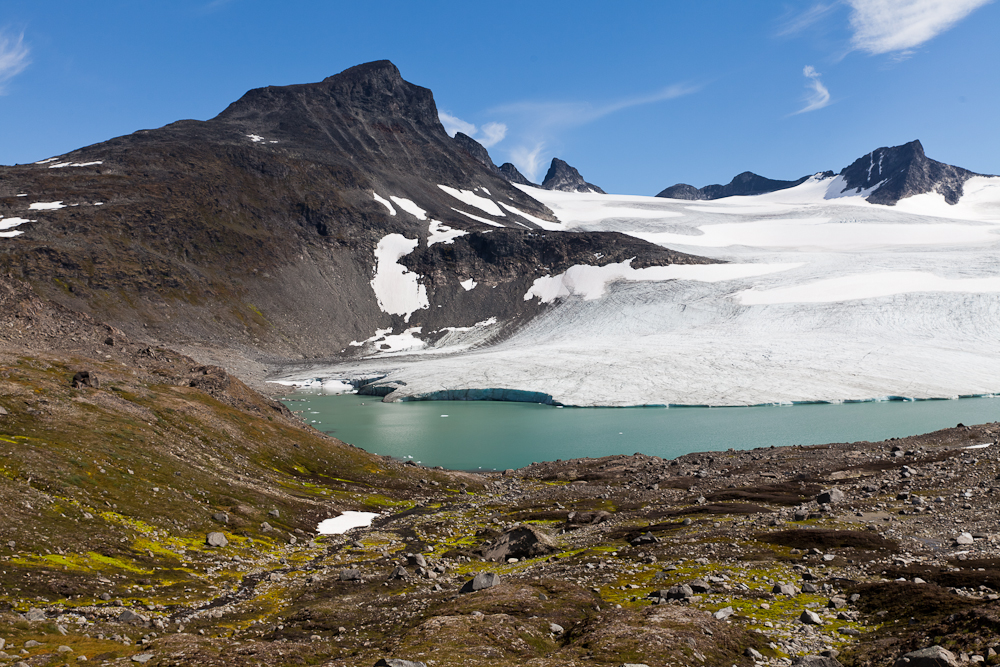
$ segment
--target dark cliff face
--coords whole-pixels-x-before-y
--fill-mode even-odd
[[[384,61],[355,67],[318,83],[253,89],[210,121],[182,121],[76,150],[46,164],[0,167],[0,216],[29,218],[15,238],[0,238],[0,280],[29,284],[37,294],[137,335],[279,357],[330,356],[357,350],[348,343],[369,338],[376,328],[471,326],[483,312],[508,313],[515,324],[536,315],[540,306],[523,301],[522,283],[542,274],[535,257],[518,271],[516,280],[496,263],[468,260],[486,246],[470,245],[478,233],[504,232],[530,247],[538,227],[515,211],[553,221],[550,211],[464,150],[441,127],[431,91],[404,81],[391,63]],[[418,240],[418,247],[400,262],[427,268],[422,256],[439,256],[432,275],[420,274],[431,304],[407,320],[381,311],[372,289],[376,244],[390,233]],[[430,219],[470,235],[427,247]],[[473,194],[506,206],[490,213],[450,195],[440,185]],[[641,242],[632,254],[670,263],[658,247]],[[491,287],[466,291],[458,283],[471,277]],[[63,201],[64,208],[30,210],[30,203]],[[571,234],[548,232],[549,244],[570,243]],[[426,219],[406,211],[406,199],[425,211]],[[392,212],[376,196],[392,203]],[[483,274],[471,275],[473,263]]]
[[[851,190],[859,192],[876,188],[866,199],[871,203],[893,205],[902,199],[913,195],[936,192],[942,195],[949,204],[956,204],[963,194],[963,186],[968,179],[979,174],[961,168],[949,165],[927,158],[920,141],[913,141],[901,146],[880,148],[857,160],[840,172],[845,184],[844,192]]]
[[[603,190],[597,186],[586,182],[580,174],[578,170],[559,158],[553,158],[548,171],[541,185],[544,189],[569,192],[592,192],[605,194]]]
[[[529,186],[538,187],[537,184],[533,183],[523,176],[516,167],[516,166],[508,162],[501,165],[499,169],[500,173],[511,183]]]
[[[665,189],[655,196],[660,197],[690,200],[712,200],[730,196],[762,194],[786,189],[800,184],[809,178],[808,175],[794,181],[786,181],[769,179],[747,171],[736,176],[726,185],[713,184],[699,189],[686,184],[678,184]]]
[[[493,162],[486,148],[481,144],[471,137],[461,132],[457,132],[453,140],[467,153],[490,171],[494,173],[502,175],[500,171]]]

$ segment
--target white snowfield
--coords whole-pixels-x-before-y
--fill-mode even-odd
[[[561,221],[550,229],[620,231],[684,252],[725,260],[726,265],[632,268],[629,261],[596,267],[578,266],[558,275],[539,278],[524,297],[550,304],[543,314],[500,344],[472,346],[450,354],[441,340],[431,349],[304,371],[303,377],[375,377],[406,382],[390,399],[483,394],[482,390],[540,392],[563,404],[584,406],[677,405],[747,405],[815,401],[878,400],[892,397],[939,398],[1000,393],[1000,178],[975,177],[966,183],[964,197],[953,207],[936,193],[909,198],[892,207],[866,203],[863,192],[844,191],[838,178],[815,177],[794,188],[773,193],[700,202],[638,196],[565,193],[524,187],[524,191],[549,206]]]

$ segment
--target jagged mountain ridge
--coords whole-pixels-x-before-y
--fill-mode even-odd
[[[942,195],[948,204],[956,204],[962,195],[965,182],[979,174],[927,158],[919,139],[900,146],[879,148],[856,160],[837,174],[842,178],[843,188],[835,194],[860,194],[867,191],[866,200],[873,204],[894,205],[903,198],[934,192]],[[714,184],[699,188],[681,182],[658,192],[657,197],[690,200],[712,200],[731,196],[764,194],[791,188],[803,183],[812,177],[832,178],[836,175],[831,171],[804,176],[792,181],[772,180],[747,171],[738,175],[727,185]]]
[[[570,192],[590,192],[602,194],[606,194],[601,188],[585,181],[577,169],[558,158],[553,158],[548,171],[540,187],[551,190]]]
[[[350,344],[368,339],[378,330],[421,328],[424,336],[444,335],[444,327],[468,327],[495,316],[500,322],[496,336],[528,320],[542,309],[522,298],[534,278],[579,263],[608,263],[635,256],[638,262],[704,261],[617,234],[597,233],[583,244],[576,234],[547,231],[541,244],[537,223],[555,220],[549,210],[462,150],[440,124],[431,91],[404,81],[393,64],[383,61],[356,66],[319,83],[254,89],[209,121],[185,120],[82,148],[39,164],[0,167],[0,216],[22,220],[14,238],[0,238],[0,275],[4,281],[25,282],[41,296],[135,334],[180,344],[235,350],[245,355],[290,358],[359,353],[369,348]],[[387,313],[373,291],[377,244],[394,233],[418,246],[399,260],[399,271],[417,274],[428,303],[410,317]],[[430,245],[434,224],[453,237]]]

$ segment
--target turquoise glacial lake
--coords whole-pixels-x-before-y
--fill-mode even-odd
[[[861,441],[874,441],[919,434],[963,424],[978,424],[1000,420],[1000,398],[967,398],[952,400],[902,401],[719,408],[692,407],[670,408],[560,408],[538,404],[485,401],[427,401],[383,403],[376,396],[326,395],[305,390],[287,395],[283,401],[308,424],[321,431],[373,453],[418,461],[424,465],[466,470],[518,468],[536,461],[640,453],[670,458],[693,452]]]

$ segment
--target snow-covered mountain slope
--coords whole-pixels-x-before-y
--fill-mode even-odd
[[[537,279],[523,297],[553,304],[508,340],[490,347],[434,348],[415,355],[396,355],[332,367],[295,369],[281,379],[385,377],[378,383],[392,400],[411,398],[549,398],[566,405],[746,405],[783,402],[860,400],[890,397],[928,398],[1000,393],[1000,178],[970,176],[956,205],[947,203],[942,193],[909,196],[892,207],[867,202],[871,190],[844,190],[843,176],[817,175],[797,186],[772,193],[699,202],[650,197],[571,193],[523,187],[524,192],[548,206],[561,221],[545,225],[558,230],[622,232],[682,252],[725,260],[727,264],[632,269],[627,260],[599,267],[578,267]]]

